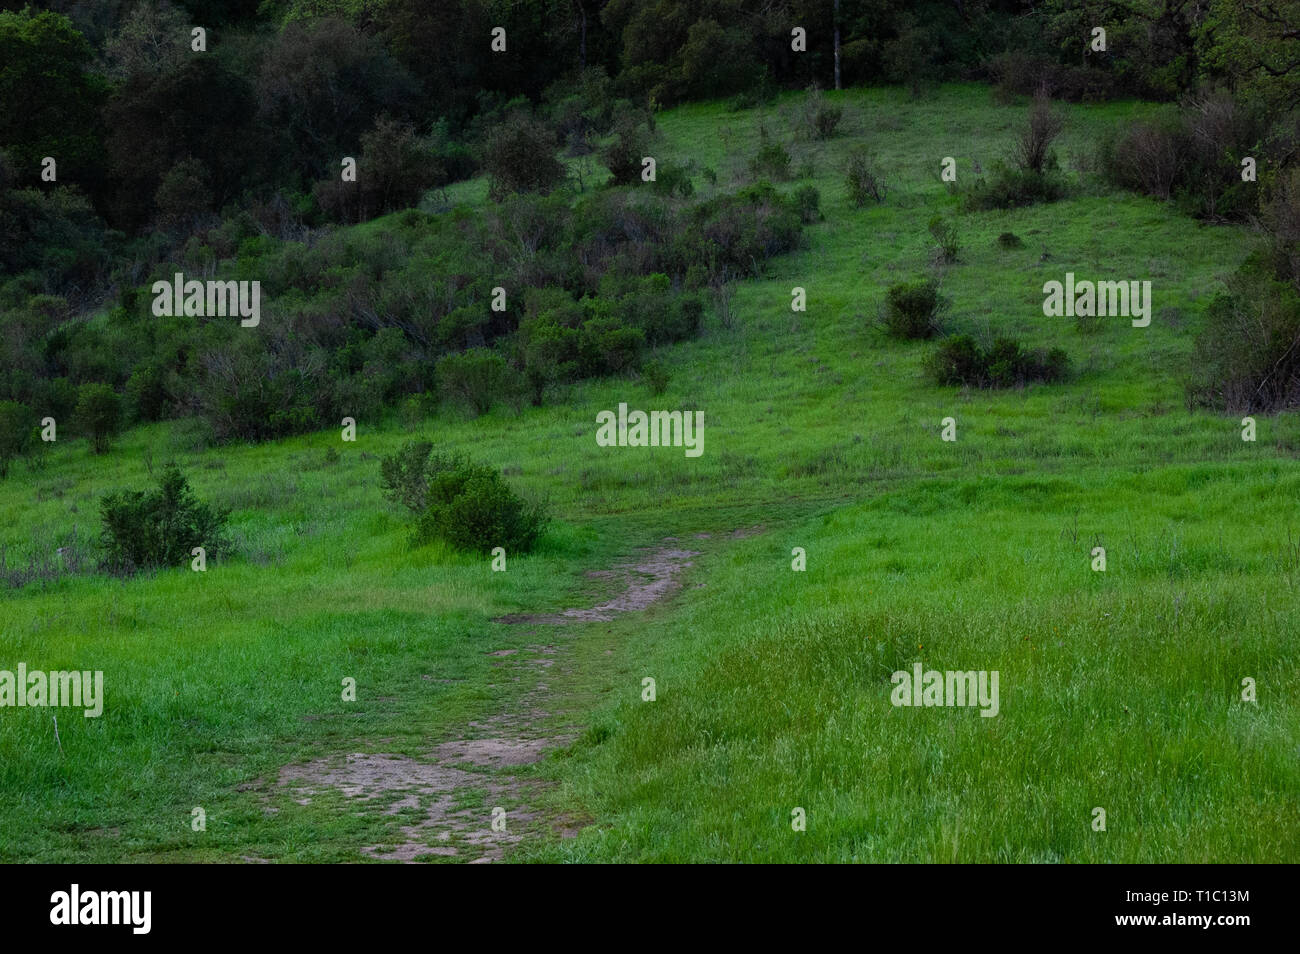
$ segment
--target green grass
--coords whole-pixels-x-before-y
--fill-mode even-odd
[[[522,690],[497,678],[484,652],[536,640],[489,620],[498,613],[555,609],[580,601],[584,576],[666,536],[712,532],[681,594],[645,613],[567,631],[568,672],[550,680],[553,706],[586,727],[579,741],[535,770],[556,783],[544,796],[547,813],[593,822],[575,839],[532,837],[516,855],[523,860],[1300,861],[1300,704],[1297,700],[1300,415],[1260,417],[1257,443],[1240,441],[1240,420],[1187,409],[1183,388],[1204,307],[1250,246],[1244,229],[1198,225],[1166,206],[1080,182],[1071,200],[1012,212],[964,214],[938,177],[944,155],[958,159],[959,183],[1006,152],[1024,105],[996,106],[984,88],[956,85],[917,102],[896,90],[846,91],[844,134],[826,143],[793,143],[795,166],[811,158],[826,220],[807,228],[808,246],[736,288],[738,326],[662,352],[673,378],[660,398],[630,379],[581,383],[554,407],[429,420],[414,432],[502,467],[524,491],[548,494],[559,520],[540,552],[491,574],[486,560],[408,546],[402,515],[379,495],[377,458],[413,435],[394,422],[360,422],[357,444],[341,444],[337,430],[261,446],[190,450],[183,426],[137,428],[98,458],[80,441],[60,442],[42,472],[18,467],[0,486],[0,544],[20,553],[40,541],[95,534],[100,494],[147,481],[145,460],[178,459],[201,497],[232,507],[240,555],[201,574],[179,569],[128,581],[82,577],[0,594],[0,667],[104,669],[108,704],[100,720],[59,711],[60,752],[49,710],[0,709],[0,860],[357,860],[359,847],[389,840],[399,819],[322,798],[302,807],[274,790],[278,767],[298,759],[358,750],[418,755]],[[950,332],[1011,334],[1034,346],[1063,346],[1076,368],[1069,383],[996,393],[933,387],[920,370],[932,343],[893,343],[872,325],[888,284],[929,273],[929,218],[938,212],[956,217],[964,251],[942,277]],[[714,103],[661,114],[662,164],[690,157],[732,189],[758,141],[758,123],[784,135],[789,96],[770,109],[733,113]],[[1094,334],[1041,314],[1043,281],[1078,277],[1152,280],[1156,317],[1145,330],[1111,318]],[[595,413],[619,405],[704,411],[704,453],[596,446]],[[1001,712],[890,706],[891,671],[934,668],[1000,671]],[[852,209],[837,168],[849,149],[865,142],[875,150],[891,186],[883,206]],[[1125,103],[1069,108],[1062,166],[1077,170],[1106,126],[1150,107]],[[808,290],[807,314],[789,310],[794,285]],[[358,703],[340,701],[343,677],[358,679]],[[194,805],[209,812],[206,834],[189,830]],[[1107,547],[1107,572],[1091,572],[1092,546]],[[482,181],[458,188],[458,201],[481,201]],[[790,570],[792,547],[807,549],[807,572]],[[940,440],[941,419],[957,419],[957,442]],[[1244,677],[1257,681],[1258,703],[1240,701]],[[657,679],[657,701],[641,702],[643,677]],[[733,541],[724,532],[759,524],[762,534]],[[1024,248],[1000,250],[1002,231],[1022,236]],[[793,808],[807,810],[807,832],[791,831]],[[1094,807],[1107,810],[1107,832],[1091,830]]]

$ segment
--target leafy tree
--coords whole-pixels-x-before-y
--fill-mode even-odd
[[[565,168],[555,155],[556,144],[553,130],[521,109],[490,133],[484,148],[484,166],[491,179],[489,193],[495,201],[500,201],[510,194],[518,192],[534,192],[549,193],[565,179]]]
[[[155,216],[153,203],[140,197],[154,197],[171,171],[184,160],[198,160],[205,169],[213,203],[219,207],[249,186],[253,164],[260,150],[253,119],[255,110],[252,90],[248,83],[214,56],[192,57],[176,70],[159,74],[137,73],[115,95],[106,110],[110,131],[106,145],[118,189],[114,204],[116,220],[131,229],[146,224]],[[197,167],[191,166],[181,171],[188,178],[195,176]]]
[[[413,77],[386,51],[378,38],[369,36],[345,20],[330,18],[305,23],[290,22],[276,39],[262,61],[257,92],[261,117],[285,138],[292,170],[305,178],[318,179],[328,174],[338,175],[340,156],[355,155],[361,137],[377,114],[386,113],[401,119],[410,112],[417,86]]]
[[[1211,77],[1226,78],[1236,86],[1238,93],[1272,110],[1284,111],[1300,105],[1300,0],[1211,0],[1208,13],[1197,32],[1197,47],[1203,59],[1204,71]]]
[[[122,82],[138,74],[161,74],[177,70],[190,54],[191,24],[182,11],[163,0],[146,0],[131,8],[118,27],[104,42],[104,56],[108,76]]]
[[[361,137],[362,148],[355,182],[343,182],[337,174],[318,183],[313,190],[319,204],[336,219],[352,222],[361,221],[392,211],[417,205],[424,192],[447,182],[447,171],[428,146],[416,136],[413,126],[382,116],[373,128]]]
[[[79,182],[93,192],[102,179],[99,109],[107,93],[104,81],[90,72],[94,54],[90,44],[65,16],[48,11],[37,13],[28,8],[18,12],[0,12],[0,132],[0,149],[7,151],[21,183],[39,183],[42,159],[47,156],[55,158],[60,182]]]

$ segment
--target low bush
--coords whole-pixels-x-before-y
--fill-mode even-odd
[[[77,427],[90,441],[95,453],[102,453],[108,450],[112,438],[119,432],[121,425],[121,400],[109,385],[97,382],[84,384],[79,390],[75,416]]]
[[[154,491],[122,491],[107,495],[101,501],[102,534],[100,540],[104,565],[116,572],[131,572],[141,569],[185,565],[193,558],[192,549],[202,546],[208,558],[224,551],[228,545],[225,532],[229,511],[211,507],[197,499],[178,467],[171,465],[164,470]]]
[[[417,515],[424,511],[430,475],[432,443],[425,441],[408,441],[397,451],[381,458],[381,486],[386,499],[403,506]]]
[[[1024,385],[1035,381],[1052,382],[1063,380],[1069,374],[1069,359],[1062,349],[1029,349],[1012,339],[998,338],[989,348],[982,348],[969,334],[947,338],[926,360],[926,370],[939,385],[1004,388]]]
[[[514,492],[495,468],[473,463],[462,455],[433,454],[429,442],[410,442],[381,461],[381,481],[387,498],[405,506],[418,517],[412,541],[417,544],[441,540],[462,551],[485,553],[500,545],[509,553],[527,553],[533,548],[550,520],[543,505],[527,501]]]
[[[887,333],[893,337],[906,340],[928,339],[939,331],[939,315],[944,303],[934,282],[929,280],[918,280],[893,285],[887,291],[881,321]]]
[[[1241,181],[1241,160],[1249,155],[1263,167],[1267,157],[1262,143],[1266,124],[1261,116],[1243,107],[1225,93],[1208,93],[1190,100],[1179,109],[1148,120],[1138,120],[1116,130],[1102,140],[1097,155],[1101,176],[1110,184],[1164,199],[1173,199],[1192,216],[1209,220],[1244,219],[1254,212],[1255,183]]]
[[[805,138],[816,140],[826,140],[833,137],[844,115],[843,107],[829,103],[820,88],[814,85],[810,87],[805,98],[799,108],[797,116],[799,129]]]
[[[963,195],[963,206],[970,211],[983,211],[1015,208],[1041,203],[1053,202],[1065,197],[1069,190],[1063,175],[1053,167],[1040,172],[1009,167],[1005,163],[997,162],[988,177],[981,177],[967,187]]]
[[[670,374],[663,362],[656,359],[645,363],[641,370],[641,375],[652,395],[657,396],[661,395],[666,391],[670,381]]]
[[[781,142],[767,138],[766,133],[756,155],[749,161],[749,169],[752,176],[757,180],[767,179],[779,181],[787,181],[792,178],[791,169],[791,155]]]
[[[483,166],[490,177],[489,195],[495,201],[501,201],[512,193],[527,192],[548,193],[560,185],[566,177],[565,167],[555,155],[556,145],[554,132],[544,123],[519,110],[489,134],[483,148]]]

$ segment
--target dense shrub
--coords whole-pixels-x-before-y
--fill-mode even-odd
[[[250,337],[216,348],[202,355],[193,398],[196,407],[210,423],[215,437],[220,440],[236,439],[254,441],[268,440],[312,429],[333,416],[333,393],[320,357],[289,346],[267,350]]]
[[[641,370],[642,377],[652,395],[657,396],[661,395],[666,391],[670,381],[670,374],[666,366],[662,361],[655,359],[645,363]]]
[[[998,338],[989,348],[982,348],[969,334],[947,338],[926,360],[926,369],[937,384],[991,388],[1003,388],[1024,385],[1034,381],[1053,382],[1062,380],[1069,374],[1069,359],[1061,348],[1030,350],[1012,339]]]
[[[653,136],[644,118],[629,110],[620,111],[614,122],[612,140],[601,149],[601,158],[611,173],[611,185],[631,185],[640,181],[644,158],[649,155]]]
[[[801,241],[802,223],[800,213],[791,201],[780,195],[770,183],[762,182],[729,196],[718,196],[690,209],[673,242],[673,269],[683,275],[690,266],[699,266],[709,275],[717,275],[726,270],[734,274],[756,274],[763,262],[772,257],[795,249]]]
[[[966,188],[963,197],[964,208],[971,211],[984,211],[996,209],[1007,209],[1042,203],[1054,202],[1064,197],[1068,191],[1064,177],[1057,169],[1050,168],[1040,172],[1009,167],[1005,163],[995,162],[989,176],[979,178]]]
[[[314,186],[313,194],[318,204],[331,220],[348,223],[362,222],[383,214],[416,205],[426,191],[451,181],[447,171],[428,144],[417,137],[412,126],[381,117],[372,129],[361,137],[361,153],[357,160],[356,181],[343,181],[338,169]]]
[[[432,443],[425,441],[411,441],[405,443],[395,453],[381,457],[381,485],[385,497],[392,502],[402,505],[417,515],[424,511],[432,465],[431,461]]]
[[[1254,211],[1255,183],[1241,181],[1241,160],[1249,155],[1263,166],[1267,154],[1260,146],[1266,125],[1260,116],[1242,107],[1224,93],[1210,93],[1189,100],[1180,110],[1149,120],[1138,120],[1112,131],[1101,141],[1097,161],[1103,178],[1114,185],[1163,199],[1175,199],[1190,215],[1211,220],[1246,217]]]
[[[566,176],[565,167],[555,155],[556,146],[554,132],[544,123],[521,110],[491,131],[484,145],[483,166],[490,178],[489,196],[497,202],[511,194],[521,192],[549,193],[563,182]]]
[[[209,557],[224,551],[228,544],[224,533],[229,511],[214,508],[198,501],[178,467],[172,465],[166,468],[154,491],[122,491],[105,496],[100,506],[103,528],[100,544],[106,565],[115,571],[128,572],[138,569],[184,565],[191,560],[193,548],[202,546]]]
[[[1000,233],[997,239],[997,243],[1000,248],[1007,250],[1024,247],[1024,243],[1022,239],[1014,233],[1008,231]]]
[[[887,291],[881,322],[887,333],[893,337],[906,340],[928,339],[939,331],[939,316],[944,304],[935,282],[927,280],[918,280],[893,285]]]
[[[426,445],[408,445],[397,453],[404,461],[389,465],[388,470],[396,475],[393,493],[408,506],[422,501],[413,539],[417,544],[441,540],[460,550],[485,553],[499,545],[509,554],[530,552],[546,528],[549,518],[543,505],[527,501],[514,492],[495,468],[474,464],[462,456],[428,455]],[[428,482],[421,501],[408,490],[416,473],[423,473]],[[418,462],[421,450],[427,455],[422,468]]]

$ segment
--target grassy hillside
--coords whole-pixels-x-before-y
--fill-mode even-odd
[[[713,318],[701,339],[663,351],[672,382],[657,398],[635,379],[580,383],[560,405],[465,420],[450,413],[418,423],[360,421],[355,444],[331,431],[270,444],[194,450],[182,425],[132,430],[104,457],[80,441],[60,442],[40,471],[18,467],[0,486],[0,541],[12,560],[38,541],[97,533],[97,498],[112,489],[145,485],[148,467],[175,458],[202,497],[232,508],[238,555],[200,574],[180,569],[125,581],[87,575],[0,593],[0,669],[103,669],[108,699],[102,719],[84,719],[76,710],[6,709],[0,717],[0,860],[358,860],[362,847],[391,843],[422,807],[327,792],[305,804],[277,781],[284,765],[345,753],[384,753],[426,760],[433,745],[514,706],[539,710],[529,728],[575,742],[512,773],[531,782],[507,796],[530,809],[509,857],[532,860],[1300,861],[1300,705],[1295,694],[1300,568],[1300,416],[1260,417],[1258,441],[1242,442],[1239,420],[1187,410],[1184,391],[1194,337],[1219,280],[1245,257],[1251,237],[1242,228],[1199,225],[1166,205],[1081,184],[1071,200],[1009,212],[965,214],[938,177],[943,156],[956,158],[960,183],[1007,152],[1024,104],[996,105],[985,88],[956,86],[916,102],[897,90],[847,91],[841,136],[793,146],[795,166],[811,160],[826,220],[807,227],[808,246],[736,288],[734,329]],[[497,465],[522,489],[548,495],[558,519],[540,552],[492,573],[487,561],[408,544],[403,515],[380,495],[377,459],[415,434]],[[942,277],[950,331],[1003,334],[1068,351],[1076,372],[1068,383],[994,393],[934,387],[921,372],[932,343],[896,343],[871,326],[888,284],[928,274],[933,214],[957,221],[963,252]],[[717,190],[735,188],[759,141],[758,125],[785,136],[793,99],[756,111],[697,104],[660,114],[660,168],[688,159],[717,173]],[[609,621],[523,626],[491,622],[498,615],[593,604],[609,593],[598,574],[665,540],[698,553],[670,598]],[[1042,284],[1072,271],[1081,278],[1152,281],[1155,317],[1147,329],[1113,317],[1093,334],[1042,314]],[[1001,712],[891,706],[890,672],[924,667],[1000,671]],[[619,406],[702,410],[705,450],[597,447],[595,414]],[[1146,106],[1068,107],[1062,166],[1084,172],[1101,131]],[[840,168],[849,148],[867,143],[890,179],[885,204],[858,210],[846,201]],[[543,643],[556,656],[542,683],[492,653]],[[502,797],[488,785],[456,796],[482,818]],[[478,181],[454,191],[456,201],[484,201]],[[792,287],[807,289],[807,313],[791,312]],[[1107,548],[1107,572],[1090,570],[1092,547]],[[1240,702],[1243,678],[1257,681],[1258,703]],[[343,678],[357,679],[357,702],[339,699]],[[791,571],[793,547],[807,550],[807,571]],[[940,440],[943,418],[956,418],[957,441]],[[1009,230],[1025,245],[1004,251],[995,239]],[[207,812],[207,831],[190,829],[195,805]],[[643,678],[656,679],[657,700],[642,702]],[[794,808],[807,811],[807,831],[791,830]],[[1107,831],[1091,829],[1095,807],[1107,811]]]

